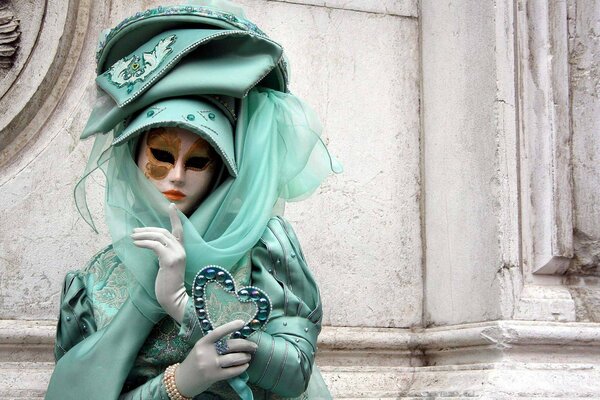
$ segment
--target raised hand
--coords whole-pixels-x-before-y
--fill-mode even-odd
[[[214,329],[197,342],[184,361],[180,364],[175,373],[175,381],[177,388],[181,394],[187,397],[192,397],[203,392],[216,382],[229,379],[238,376],[248,368],[251,357],[258,345],[245,339],[225,339],[228,349],[226,353],[221,355],[216,350],[215,343],[224,337],[244,327],[244,320],[235,320]]]
[[[186,261],[186,254],[183,245],[183,228],[177,212],[176,206],[172,203],[169,207],[169,214],[172,230],[171,232],[162,228],[152,227],[136,228],[131,236],[135,246],[152,250],[157,255],[159,263],[159,270],[156,277],[155,290],[158,302],[169,315],[179,323],[182,322],[186,304],[189,297],[185,289],[184,280]]]

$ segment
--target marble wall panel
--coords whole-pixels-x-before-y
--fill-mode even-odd
[[[314,107],[323,120],[325,130],[324,139],[345,167],[345,173],[329,179],[313,198],[305,202],[288,205],[287,215],[296,228],[308,259],[320,284],[325,308],[325,323],[340,326],[370,325],[403,327],[417,324],[421,317],[421,254],[419,204],[419,84],[418,23],[411,1],[390,15],[376,10],[367,12],[311,5],[274,1],[245,0],[240,2],[251,19],[284,45],[292,64],[292,90]],[[93,72],[95,42],[100,29],[113,25],[139,8],[159,5],[158,1],[126,2],[105,0],[100,2],[81,1],[79,11],[74,17],[90,25],[79,37],[82,49],[69,60],[77,66],[59,102],[40,131],[38,138],[0,173],[0,319],[50,319],[55,317],[61,284],[65,271],[82,267],[92,254],[108,243],[102,212],[102,180],[92,188],[90,203],[100,229],[100,235],[94,234],[78,215],[73,202],[72,189],[83,168],[90,143],[77,141],[94,99]]]

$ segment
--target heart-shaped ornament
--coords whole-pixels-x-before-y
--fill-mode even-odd
[[[200,321],[201,328],[205,334],[217,327],[234,320],[244,320],[245,324],[243,328],[231,334],[230,338],[246,338],[262,328],[268,322],[272,307],[269,297],[263,290],[252,286],[237,288],[234,279],[228,271],[218,266],[210,265],[199,271],[193,280],[192,295],[197,315]]]

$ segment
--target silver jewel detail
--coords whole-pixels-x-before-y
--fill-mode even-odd
[[[225,339],[221,339],[214,343],[216,351],[219,355],[223,355],[228,353],[227,352],[229,351],[229,348]]]

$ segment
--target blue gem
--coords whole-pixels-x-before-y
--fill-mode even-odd
[[[247,289],[243,289],[238,292],[238,296],[239,296],[241,300],[246,301],[248,300],[250,295]]]
[[[214,120],[216,117],[214,113],[209,113],[208,116],[210,120]]]
[[[240,330],[242,331],[240,331],[243,336],[246,337],[253,333],[253,329],[247,326],[246,325],[245,327]]]
[[[204,275],[198,275],[196,279],[196,281],[199,285],[203,285],[207,282],[208,278]]]
[[[258,302],[258,308],[261,310],[265,310],[269,308],[269,301],[265,298],[260,298]]]
[[[148,116],[146,117],[151,117],[155,114],[154,110],[149,110],[146,115]]]
[[[186,119],[190,121],[194,121],[195,120],[195,116],[192,114],[188,114],[186,117]]]
[[[208,322],[208,319],[203,319],[201,322],[201,326],[203,330],[206,330],[211,329],[211,325],[209,320]]]
[[[250,293],[250,297],[255,300],[259,298],[260,294],[258,291],[259,290],[253,289]]]
[[[226,289],[230,291],[232,291],[234,288],[234,282],[230,279],[226,279],[224,283]]]
[[[241,338],[242,336],[241,332],[239,331],[237,331],[233,333],[232,336],[234,338]]]
[[[197,314],[199,318],[203,319],[206,318],[206,311],[203,309],[199,309],[198,311],[197,309]]]
[[[219,271],[218,273],[217,271],[216,280],[219,282],[224,282],[226,278],[226,275],[224,271]]]
[[[203,308],[205,303],[204,304],[204,299],[200,298],[196,298],[195,307],[198,308]]]
[[[260,310],[257,314],[257,319],[260,321],[266,321],[268,317],[268,313],[269,314],[267,310]]]
[[[210,268],[206,270],[205,273],[206,278],[210,279],[214,279],[217,273],[217,272],[214,268]]]

